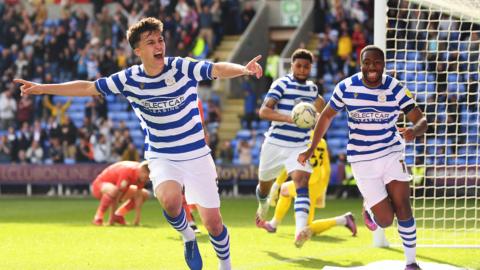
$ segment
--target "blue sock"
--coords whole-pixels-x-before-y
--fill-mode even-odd
[[[164,210],[163,213],[168,222],[172,225],[172,227],[182,234],[182,236],[185,242],[194,240],[195,238],[195,232],[188,225],[186,218],[185,210],[182,207],[180,214],[176,217],[170,217]]]
[[[230,249],[229,236],[228,231],[225,225],[223,225],[223,231],[219,234],[221,235],[215,236],[209,234],[210,238],[210,240],[213,246],[217,256],[220,260],[225,260],[229,259],[230,255]]]
[[[407,265],[411,264],[416,262],[416,225],[415,220],[412,216],[409,220],[398,220],[398,231],[403,243],[405,256]]]

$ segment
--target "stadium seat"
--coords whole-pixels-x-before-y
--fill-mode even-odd
[[[459,92],[459,88],[460,88],[458,83],[454,82],[451,82],[447,84],[447,91],[450,93],[455,93]]]
[[[119,112],[114,112],[116,113],[109,112],[108,115],[109,119],[111,119],[113,121],[119,121],[123,120],[124,121],[128,121],[130,118],[130,114],[129,112],[121,111]]]
[[[72,103],[68,109],[67,111],[69,114],[75,112],[84,112],[85,110],[85,104],[73,103]]]
[[[390,70],[388,71],[393,70],[391,71],[395,70],[395,63],[390,61],[386,63],[386,70]]]
[[[453,73],[455,74],[448,74],[447,78],[447,82],[450,83],[454,83],[459,82],[460,78],[458,75],[459,74]]]
[[[259,122],[259,129],[263,130],[267,130],[270,126],[270,122],[265,120],[263,120]]]
[[[417,56],[417,53],[412,51],[408,51],[410,52],[407,52],[407,60],[412,61],[412,60],[416,60]]]
[[[417,63],[415,62],[407,62],[406,66],[406,70],[409,71],[416,71]],[[408,74],[407,75],[408,77]]]
[[[406,81],[415,81],[416,79],[416,74],[415,72],[411,72],[415,70],[411,70],[411,71],[406,73]]]
[[[397,62],[396,63],[396,70],[404,70],[405,66],[405,62],[399,61]]]
[[[237,139],[233,139],[229,142],[231,142],[231,148],[232,148],[235,153],[237,148],[238,142],[238,140]]]
[[[72,121],[75,121],[73,122],[77,123],[77,121],[83,122],[83,120],[85,116],[84,112],[73,112],[69,113],[69,115]]]
[[[134,129],[139,129],[140,127],[140,123],[138,121],[134,120],[129,120],[125,122],[127,127],[131,130]]]
[[[123,103],[113,102],[115,103],[110,103],[108,106],[110,112],[114,113],[117,112],[121,112],[126,110],[127,104]]]
[[[406,52],[401,51],[397,51],[396,55],[396,59],[399,60],[404,60],[406,56],[405,53]]]
[[[58,102],[62,103],[63,104],[67,102],[69,98],[70,97],[64,96],[53,96],[52,99],[52,103],[54,104]],[[74,102],[73,99],[72,102]]]
[[[426,73],[422,72],[417,72],[419,73],[414,73],[416,74],[416,78],[414,79],[418,82],[422,82],[425,81],[427,76],[426,77]]]
[[[236,138],[240,140],[250,140],[251,138],[251,134],[250,130],[244,129],[242,129],[237,132]]]

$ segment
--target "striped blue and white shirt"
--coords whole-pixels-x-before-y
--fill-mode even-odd
[[[400,110],[407,110],[413,108],[415,103],[408,89],[402,85],[399,81],[392,77],[384,74],[382,80],[382,85],[374,89],[366,87],[362,81],[362,73],[358,73],[345,79],[336,85],[329,104],[334,110],[339,111],[346,109],[348,114],[349,141],[347,147],[347,160],[351,162],[366,161],[376,159],[387,155],[393,152],[399,152],[404,151],[404,141],[397,130],[396,125]]]
[[[122,94],[129,102],[139,120],[145,136],[145,159],[164,158],[171,160],[185,160],[194,159],[209,154],[211,149],[206,145],[197,103],[197,86],[199,81],[212,79],[212,63],[204,61],[198,62],[192,59],[166,57],[164,68],[161,73],[155,76],[148,76],[145,72],[143,65],[136,65],[107,77],[98,79],[95,83],[97,90],[103,95]]]
[[[301,101],[313,103],[319,96],[317,86],[311,81],[307,81],[303,84],[298,82],[291,73],[274,81],[271,86],[265,98],[271,98],[277,100],[276,108],[273,110],[285,115],[290,115],[293,107]],[[265,134],[265,142],[285,147],[298,147],[307,145],[310,139],[309,132],[310,129],[302,129],[293,124],[282,122],[273,121],[269,129]]]

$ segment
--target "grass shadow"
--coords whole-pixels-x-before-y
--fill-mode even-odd
[[[343,266],[341,267],[359,266],[363,264],[360,262],[352,262],[347,265],[342,265],[337,263],[333,261],[322,260],[317,258],[309,257],[302,257],[292,258],[286,257],[278,253],[269,251],[265,253],[270,257],[280,262],[293,264],[297,265],[299,269],[320,269],[326,266]]]

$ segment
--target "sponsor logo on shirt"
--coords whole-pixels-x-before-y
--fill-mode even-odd
[[[146,109],[153,112],[165,112],[174,110],[179,109],[181,104],[184,102],[185,98],[184,96],[179,96],[174,98],[166,100],[152,102],[147,100],[142,101],[142,106]]]
[[[378,109],[372,108],[364,108],[355,110],[349,112],[349,117],[352,119],[356,122],[367,123],[380,123],[384,122],[390,118],[391,117],[391,113],[379,111]]]

